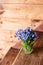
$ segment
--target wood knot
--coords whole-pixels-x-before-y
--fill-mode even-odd
[[[3,58],[0,58],[0,62],[2,59]]]
[[[0,23],[1,24],[3,24],[2,20]]]
[[[40,22],[42,20],[38,19],[33,19],[32,22]]]
[[[11,35],[10,38],[13,38]]]

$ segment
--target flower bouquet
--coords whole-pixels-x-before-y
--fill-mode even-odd
[[[37,39],[37,35],[36,32],[32,31],[29,27],[25,29],[24,30],[20,29],[15,33],[15,37],[19,37],[17,38],[22,41],[22,47],[26,54],[27,52],[27,54],[30,53],[28,54],[32,53],[33,49],[33,45],[35,40]]]

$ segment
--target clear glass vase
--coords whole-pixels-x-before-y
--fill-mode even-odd
[[[33,44],[29,45],[30,44],[23,43],[22,45],[23,51],[27,54],[31,54],[33,51]]]

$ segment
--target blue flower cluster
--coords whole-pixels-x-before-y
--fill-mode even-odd
[[[18,39],[23,39],[24,41],[28,41],[26,40],[37,38],[37,33],[32,31],[31,30],[29,27],[24,30],[20,29],[15,33],[15,37],[19,36],[18,37]]]

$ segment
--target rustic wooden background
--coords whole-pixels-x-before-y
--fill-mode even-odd
[[[28,26],[32,27],[31,26],[31,24],[35,25],[36,26],[32,28],[35,29],[39,26],[39,25],[43,23],[43,0],[37,0],[39,1],[35,0],[1,0],[3,1],[0,0],[0,58],[3,58],[11,46],[14,46],[18,40],[14,38],[14,35],[15,31],[19,29],[19,28],[23,28],[23,29],[27,27]],[[41,21],[37,22],[33,23],[32,20],[34,20],[34,19],[38,20],[37,19]],[[1,5],[1,3],[2,3],[2,4]],[[27,3],[29,4],[26,4]]]

